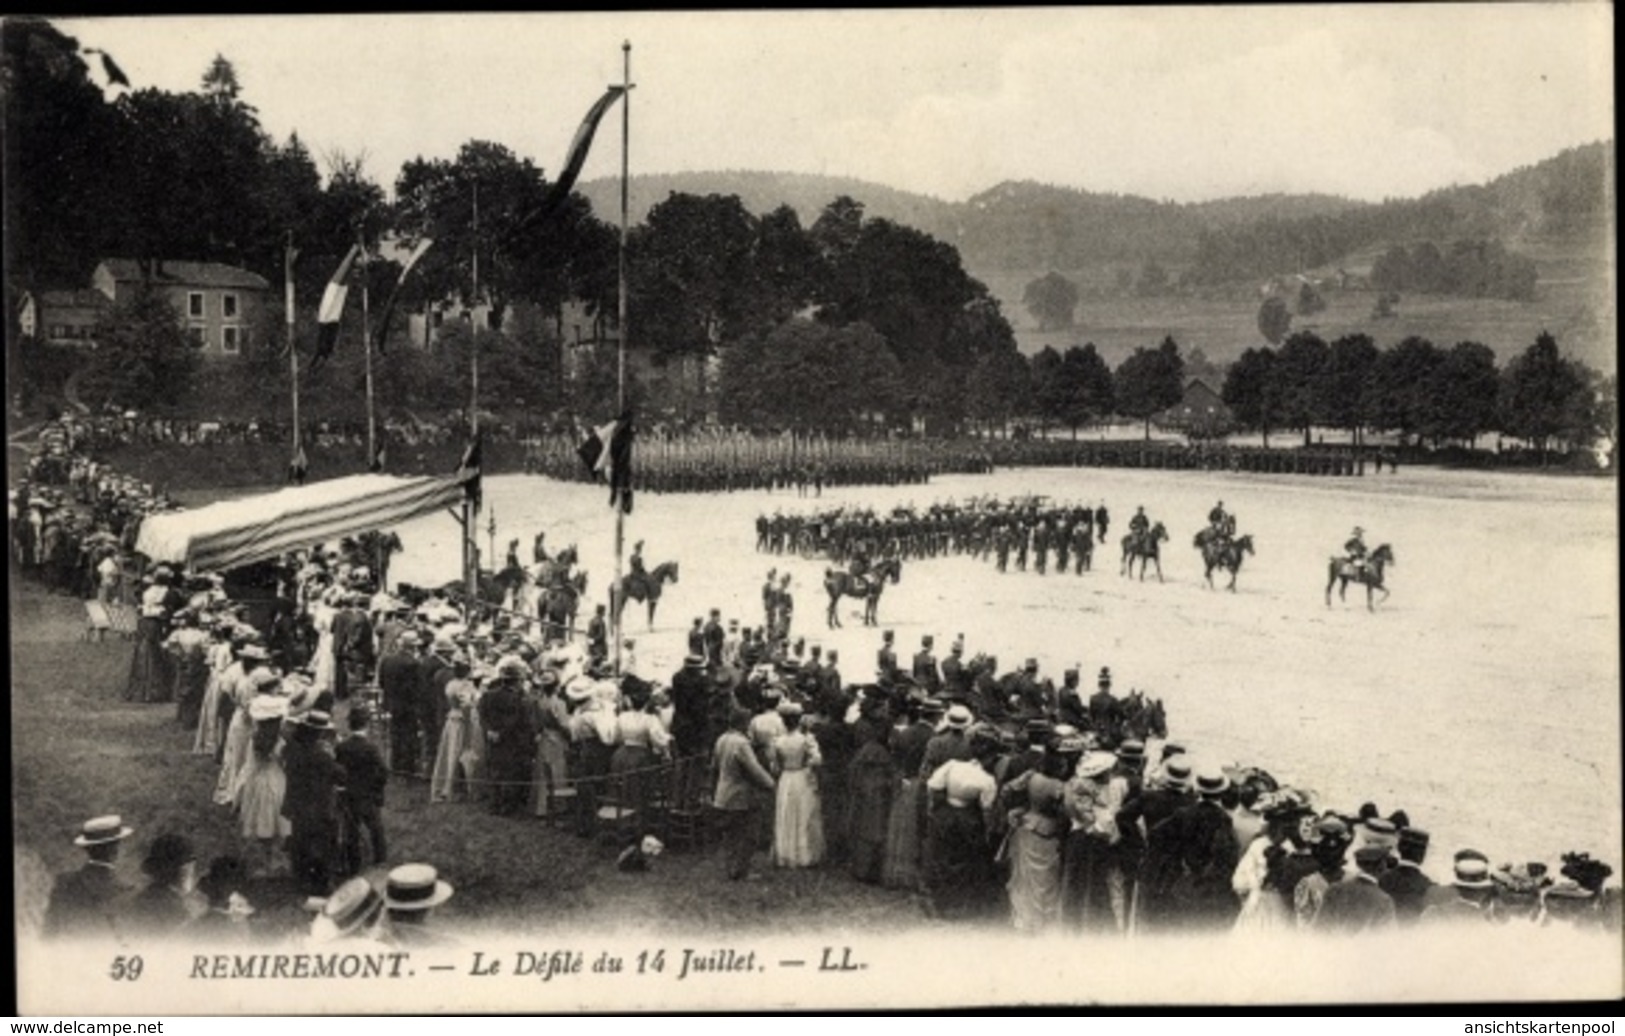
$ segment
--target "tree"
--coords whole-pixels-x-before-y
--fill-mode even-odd
[[[1323,311],[1327,308],[1327,304],[1318,289],[1308,280],[1302,280],[1297,293],[1296,304],[1296,311],[1301,316],[1313,315]]]
[[[1320,404],[1318,409],[1324,421],[1332,426],[1350,430],[1355,445],[1360,442],[1361,431],[1367,422],[1374,401],[1373,376],[1379,357],[1379,351],[1369,336],[1357,333],[1339,337],[1330,347],[1326,368],[1320,383]]]
[[[1050,271],[1045,276],[1029,282],[1024,289],[1023,304],[1038,322],[1040,331],[1068,328],[1072,326],[1075,310],[1079,300],[1079,292],[1076,284],[1054,271]]]
[[[201,90],[204,96],[217,105],[234,106],[238,103],[241,89],[234,67],[231,62],[218,52],[201,79]]]
[[[1463,341],[1442,355],[1432,369],[1417,381],[1422,432],[1436,439],[1459,440],[1471,445],[1476,438],[1494,427],[1499,383],[1495,355],[1489,347],[1476,342]]]
[[[1268,447],[1268,435],[1278,416],[1276,353],[1268,347],[1246,349],[1229,368],[1221,392],[1221,398],[1243,427],[1259,430],[1262,434],[1264,447]]]
[[[753,295],[748,304],[747,322],[756,327],[773,327],[808,307],[817,294],[824,274],[823,259],[812,236],[803,229],[797,212],[788,205],[783,205],[761,218],[757,225],[752,266],[755,272]]]
[[[127,300],[108,309],[96,329],[97,348],[83,377],[82,393],[90,399],[139,410],[162,408],[187,401],[201,367],[201,352],[168,300],[158,291],[144,286]]]
[[[1312,332],[1300,331],[1287,338],[1275,355],[1276,393],[1282,426],[1300,429],[1304,432],[1304,445],[1310,445],[1312,427],[1321,417],[1319,406],[1322,400],[1320,385],[1329,360],[1330,350],[1326,343]]]
[[[1066,397],[1060,413],[1061,420],[1071,429],[1075,440],[1078,427],[1091,421],[1107,417],[1113,412],[1116,403],[1113,375],[1092,342],[1080,347],[1069,347],[1062,356],[1060,379],[1066,391]]]
[[[749,335],[724,355],[721,375],[724,419],[758,427],[848,433],[864,428],[871,413],[890,413],[897,406],[901,369],[875,330],[861,324],[837,327],[802,319],[793,319],[764,334]]]
[[[982,354],[967,374],[965,394],[968,416],[983,423],[988,428],[1005,425],[1012,419],[1027,412],[1031,408],[1033,391],[1031,370],[1025,357],[1013,348]]]
[[[1279,345],[1290,329],[1293,315],[1283,300],[1276,296],[1271,296],[1262,303],[1258,312],[1257,323],[1261,336],[1271,345]]]
[[[1411,436],[1423,433],[1431,423],[1429,396],[1436,372],[1445,358],[1428,339],[1410,335],[1396,345],[1381,352],[1372,373],[1369,420],[1378,428],[1399,431],[1402,444]]]
[[[1138,348],[1118,368],[1113,377],[1117,411],[1141,419],[1145,422],[1145,439],[1150,440],[1150,417],[1179,403],[1183,395],[1183,364],[1176,341],[1169,335],[1156,349]]]
[[[1543,462],[1554,439],[1573,430],[1574,395],[1587,389],[1581,372],[1561,355],[1556,339],[1544,330],[1532,345],[1510,362],[1503,374],[1500,395],[1501,429],[1508,434],[1528,441],[1540,452]]]
[[[1062,372],[1062,359],[1060,353],[1051,346],[1046,346],[1029,358],[1030,380],[1036,412],[1046,429],[1051,422],[1060,420],[1066,405],[1066,396]]]

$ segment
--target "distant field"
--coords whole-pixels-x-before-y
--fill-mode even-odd
[[[1294,328],[1308,328],[1328,339],[1363,330],[1383,348],[1411,335],[1420,335],[1444,347],[1469,339],[1490,346],[1502,364],[1528,346],[1543,329],[1553,332],[1564,350],[1605,371],[1616,369],[1612,272],[1602,261],[1572,254],[1544,255],[1534,248],[1526,249],[1541,265],[1540,298],[1530,303],[1415,295],[1404,296],[1393,319],[1371,320],[1376,295],[1370,291],[1322,289],[1329,308],[1309,318],[1295,318]],[[1152,346],[1171,333],[1185,351],[1199,346],[1212,362],[1228,363],[1246,349],[1263,343],[1255,325],[1260,296],[1244,288],[1215,293],[1211,299],[1192,296],[1087,298],[1078,306],[1076,327],[1062,331],[1041,332],[1020,301],[1026,285],[1047,270],[972,271],[1000,301],[1023,353],[1093,342],[1113,367],[1139,346]],[[1097,285],[1103,290],[1110,282],[1109,270],[1060,271],[1082,286]],[[1363,273],[1366,264],[1347,268]]]

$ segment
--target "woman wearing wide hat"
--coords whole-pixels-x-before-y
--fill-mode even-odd
[[[289,825],[282,815],[287,788],[287,778],[282,762],[282,731],[287,712],[287,701],[277,691],[280,682],[271,671],[261,670],[255,674],[257,692],[245,711],[253,727],[249,755],[239,772],[234,791],[240,829],[254,873],[262,875],[272,872],[275,851],[280,841],[289,834]]]
[[[998,891],[994,869],[994,847],[989,843],[990,817],[998,792],[991,770],[1001,748],[997,737],[978,733],[970,738],[970,759],[950,759],[932,772],[926,783],[929,800],[925,854],[925,883],[931,911],[939,918],[954,920],[984,920],[991,916]]]
[[[165,605],[172,574],[166,566],[158,566],[141,595],[131,667],[124,694],[124,700],[141,703],[166,702],[172,699],[172,687],[169,660],[162,647],[167,630],[169,612]]]

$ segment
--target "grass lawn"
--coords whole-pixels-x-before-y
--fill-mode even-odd
[[[837,869],[775,872],[758,856],[766,880],[742,884],[725,880],[719,852],[667,852],[646,874],[623,874],[613,866],[618,848],[550,827],[541,819],[498,819],[474,804],[428,804],[426,783],[393,779],[384,818],[392,862],[431,861],[458,892],[439,913],[448,924],[527,931],[558,923],[613,932],[680,927],[684,932],[769,931],[854,924],[882,928],[920,924],[920,914],[908,895],[859,884]],[[136,829],[119,867],[124,881],[140,885],[139,859],[153,837],[166,830],[182,831],[193,839],[205,864],[213,855],[243,850],[231,815],[210,800],[218,769],[210,759],[190,754],[192,734],[177,728],[174,706],[126,704],[120,697],[132,654],[130,643],[115,637],[99,644],[82,642],[83,605],[13,579],[10,588],[14,837],[18,849],[34,852],[53,873],[77,866],[81,855],[70,843],[83,819],[115,812]],[[289,883],[271,878],[250,891],[262,927],[269,932],[296,931],[309,921]]]

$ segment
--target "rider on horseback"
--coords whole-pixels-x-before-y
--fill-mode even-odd
[[[1236,525],[1234,516],[1225,511],[1222,499],[1215,506],[1208,515],[1210,526],[1216,538],[1227,541],[1233,537]]]
[[[1129,525],[1130,532],[1135,538],[1136,543],[1142,542],[1148,530],[1150,523],[1149,517],[1145,514],[1143,505],[1139,505],[1135,514],[1130,520]]]
[[[629,560],[630,574],[639,580],[643,580],[648,576],[642,556],[644,541],[640,540],[635,543],[634,548]]]
[[[1356,573],[1364,572],[1368,550],[1363,540],[1363,528],[1356,526],[1353,530],[1351,538],[1344,544],[1344,551],[1348,555],[1347,561]]]
[[[867,542],[860,542],[857,546],[849,565],[850,574],[855,584],[861,589],[868,590],[868,573],[871,566]]]

